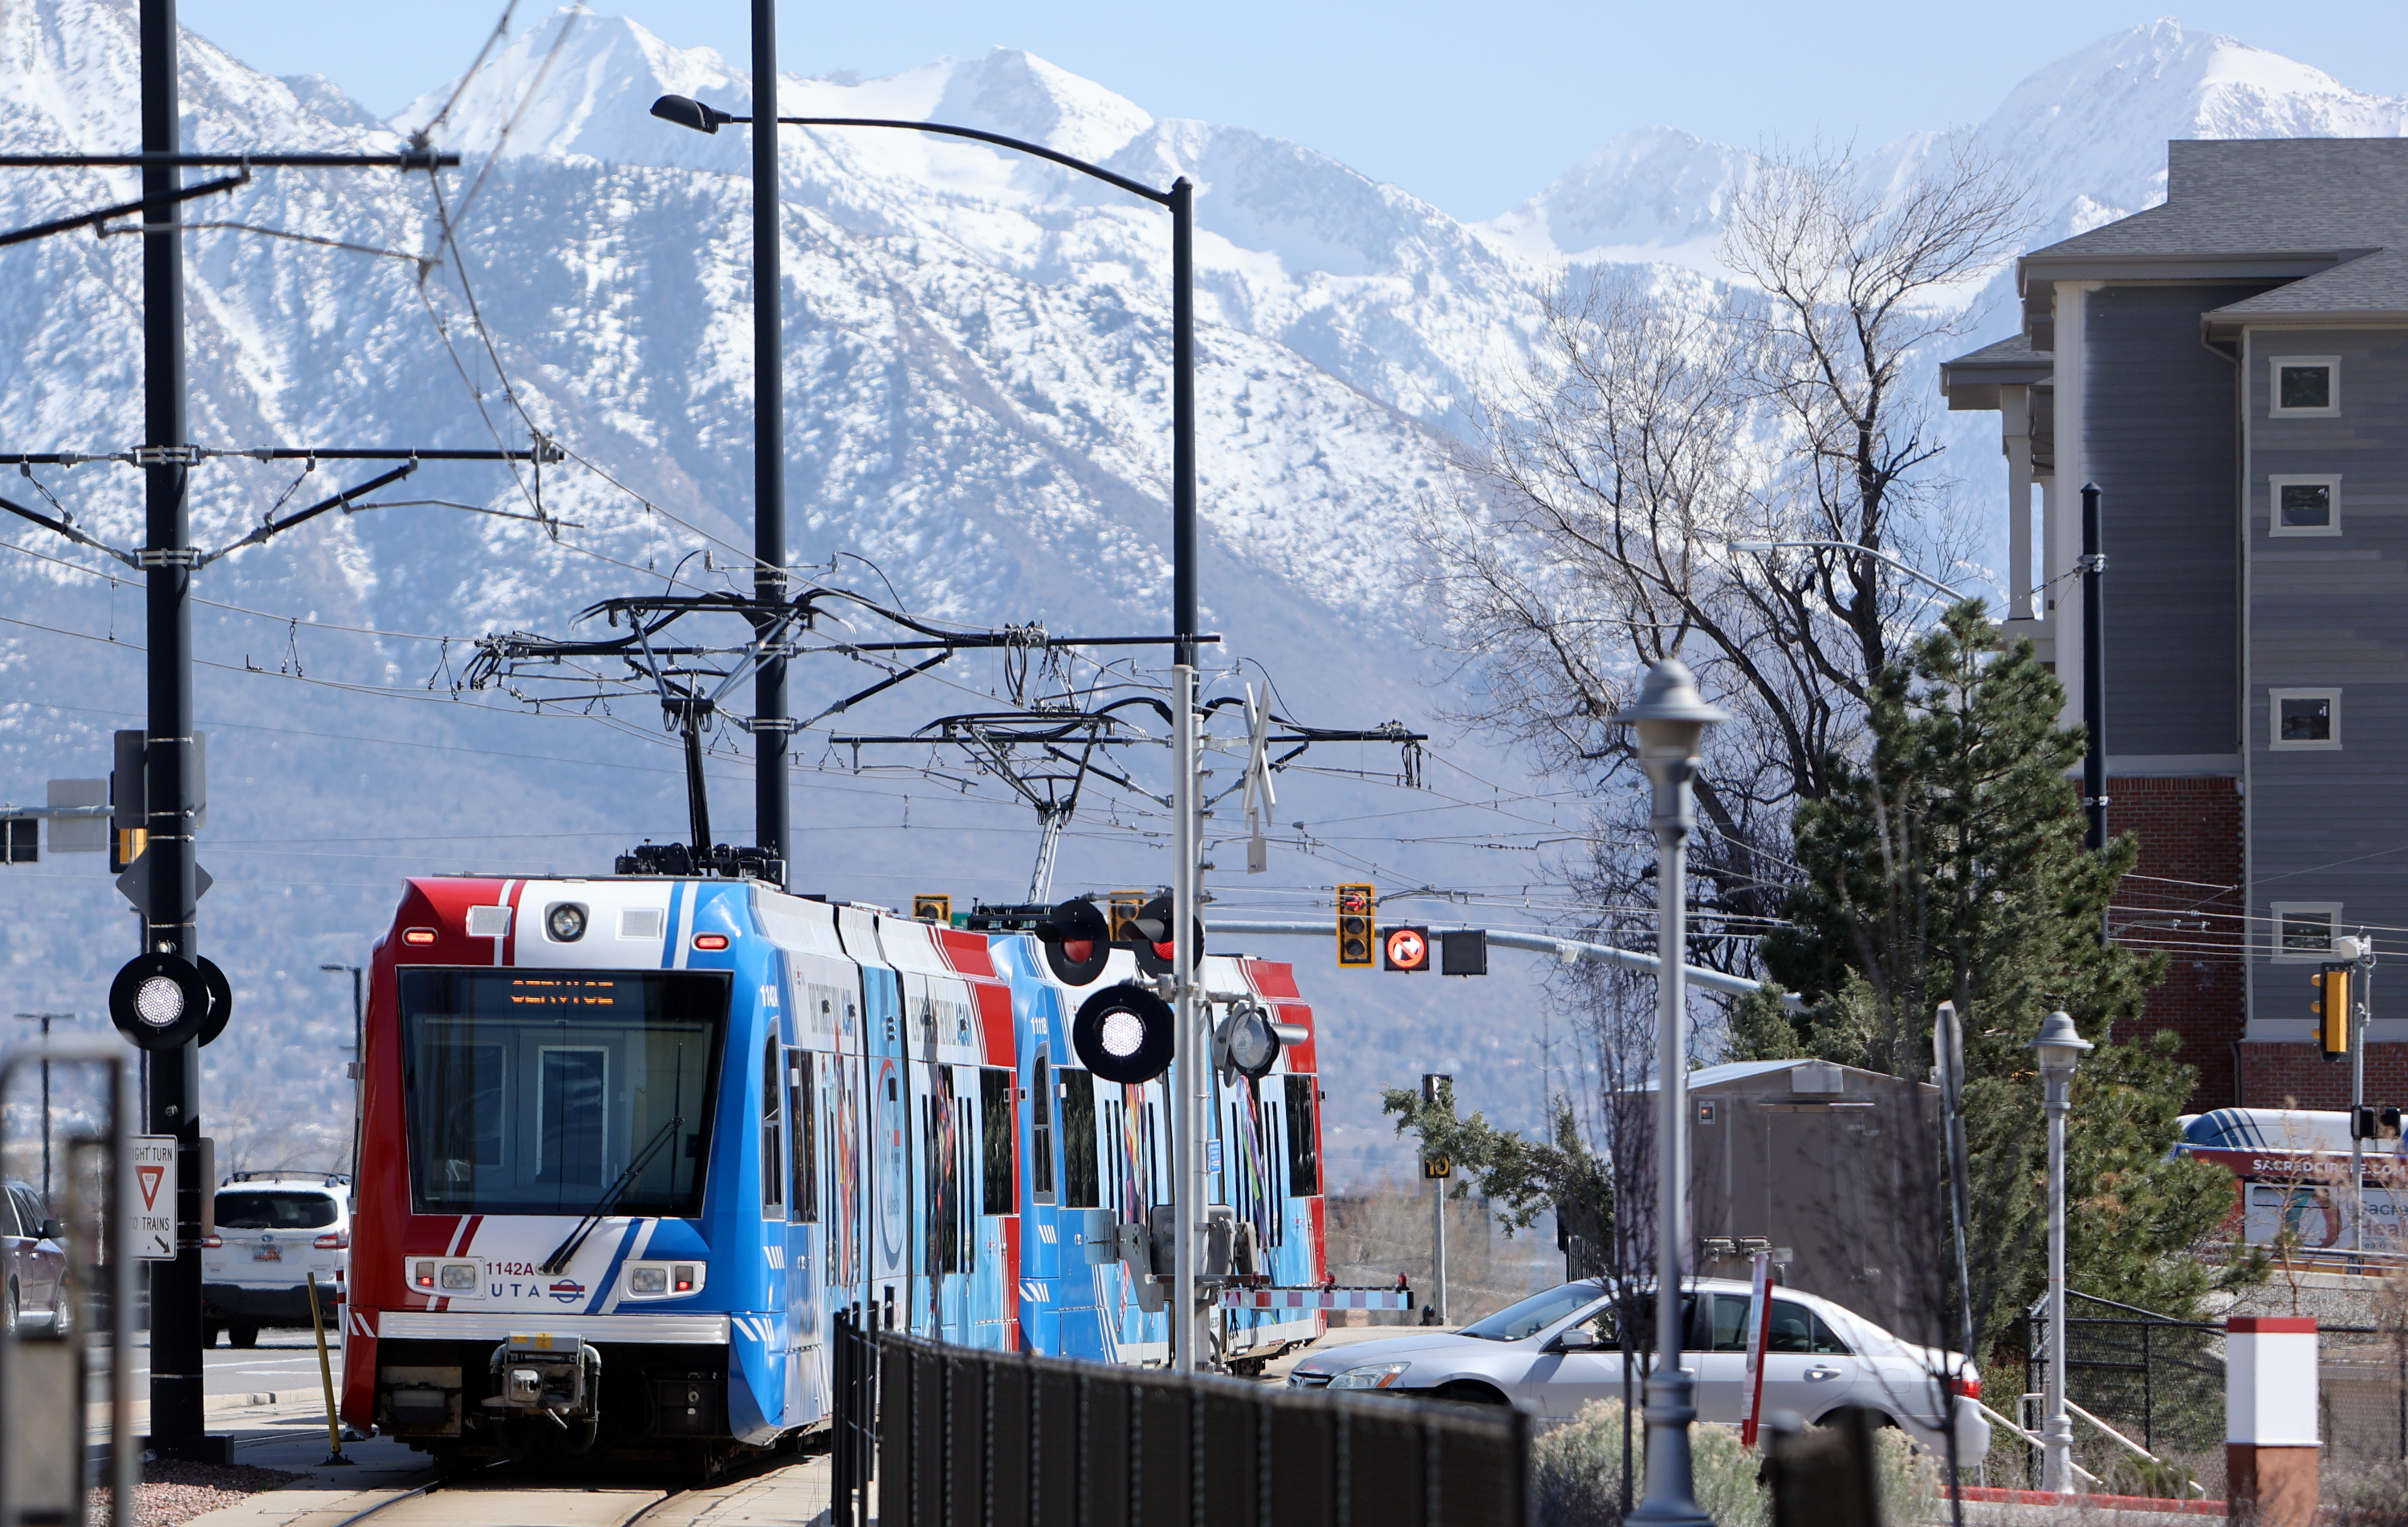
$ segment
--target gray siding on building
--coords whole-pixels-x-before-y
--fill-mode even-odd
[[[2084,469],[2102,492],[2105,551],[2108,751],[2115,756],[2230,755],[2239,749],[2239,556],[2235,502],[2239,463],[2234,367],[2200,343],[2200,315],[2264,290],[2267,282],[2107,285],[2086,296]],[[2059,614],[2079,617],[2079,590],[2070,585],[2057,595]]]
[[[2344,927],[2408,928],[2408,330],[2306,331],[2259,329],[2247,336],[2250,830],[2251,912],[2263,917],[2274,901],[2341,901]],[[2274,419],[2268,415],[2269,359],[2276,355],[2335,355],[2342,362],[2339,417]],[[2340,751],[2274,751],[2271,746],[2270,689],[2339,687]],[[2341,476],[2340,536],[2271,537],[2270,476]],[[2252,1019],[2306,1019],[2305,970],[2259,962]],[[2396,948],[2397,932],[2376,937]]]

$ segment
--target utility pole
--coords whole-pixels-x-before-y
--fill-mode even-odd
[[[171,953],[197,962],[196,893],[188,759],[194,727],[189,647],[194,553],[189,541],[187,490],[194,455],[189,443],[183,339],[184,295],[178,166],[155,160],[142,168],[145,442],[137,459],[146,471],[146,540],[137,559],[147,571],[148,723],[144,753],[149,871],[144,953]],[[205,1435],[201,1315],[199,1136],[201,1120],[197,1042],[189,1041],[152,1058],[148,1131],[176,1137],[178,1255],[151,1267],[150,1413],[154,1448],[164,1456],[228,1462],[227,1442]],[[181,153],[178,69],[179,28],[175,0],[140,0],[141,149],[146,156]]]
[[[2365,1131],[2365,1037],[2371,1015],[2371,982],[2375,961],[2373,942],[2362,930],[2358,937],[2334,940],[2334,954],[2355,961],[2358,977],[2351,983],[2348,1001],[2355,1005],[2350,1026],[2351,1096],[2350,1117],[2351,1146],[2350,1209],[2352,1251],[2361,1255],[2365,1251],[2363,1207],[2363,1157]]]
[[[1447,1251],[1444,1208],[1452,1160],[1424,1156],[1424,1174],[1431,1183],[1433,1190],[1433,1272],[1434,1309],[1439,1324],[1446,1324],[1449,1313]],[[1452,1114],[1452,1075],[1426,1073],[1422,1078],[1425,1103],[1445,1105]]]
[[[1192,1373],[1197,1367],[1198,1318],[1196,1304],[1200,1233],[1208,1215],[1209,1186],[1202,1148],[1202,1092],[1211,1085],[1210,1044],[1198,1001],[1195,929],[1198,921],[1197,728],[1195,713],[1196,670],[1183,659],[1171,670],[1174,743],[1174,888],[1171,896],[1174,1032],[1177,1036],[1175,1139],[1178,1188],[1174,1243],[1174,1283],[1171,1305],[1174,1370]]]
[[[74,1020],[79,1016],[73,1013],[21,1012],[13,1016],[20,1019],[38,1022],[44,1054],[40,1063],[42,1134],[42,1196],[45,1215],[55,1212],[52,1192],[52,1141],[50,1068],[48,1043],[51,1023]]]
[[[780,175],[776,124],[778,90],[775,0],[752,0],[752,60],[755,129],[752,136],[753,269],[755,295],[755,600],[765,608],[786,599],[782,403],[782,342]],[[780,888],[787,885],[791,814],[786,756],[793,722],[788,713],[788,660],[782,650],[765,654],[754,678],[755,842],[773,861]],[[775,638],[781,648],[791,644],[781,631]],[[707,853],[710,845],[697,843],[696,853]],[[756,622],[765,637],[770,627]]]

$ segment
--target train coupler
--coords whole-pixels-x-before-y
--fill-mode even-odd
[[[602,1355],[580,1336],[558,1336],[549,1333],[514,1333],[494,1349],[489,1364],[498,1392],[481,1401],[482,1408],[494,1411],[543,1416],[565,1428],[566,1419],[593,1418],[598,1405]]]

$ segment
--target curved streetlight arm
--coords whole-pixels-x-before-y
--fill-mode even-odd
[[[1172,206],[1173,192],[1161,191],[1042,145],[983,130],[912,120],[838,117],[780,117],[775,120],[781,124],[806,126],[865,126],[934,133],[987,142],[1055,162],[1160,205]],[[715,134],[722,124],[752,124],[754,117],[732,114],[684,96],[663,96],[651,108],[653,115],[697,131]]]
[[[1850,541],[1824,540],[1772,541],[1736,541],[1727,543],[1727,549],[1734,552],[1762,553],[1784,548],[1829,548],[1872,557],[1956,598],[1969,598],[1964,592],[1880,550]]]
[[[920,131],[976,139],[1040,157],[1079,171],[1167,208],[1172,204],[1172,194],[1154,188],[1039,144],[977,129],[915,121],[878,119],[798,117],[781,117],[777,120],[781,124],[812,126],[868,126]],[[748,118],[729,118],[734,122],[748,122]]]

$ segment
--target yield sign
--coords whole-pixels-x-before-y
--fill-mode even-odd
[[[131,1138],[134,1173],[142,1202],[136,1211],[136,1255],[142,1260],[173,1260],[179,1255],[175,1197],[171,1189],[177,1163],[178,1140],[172,1135],[138,1135]]]

